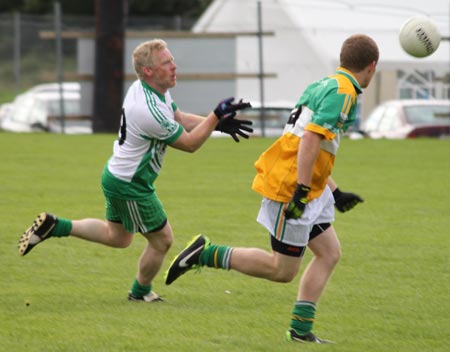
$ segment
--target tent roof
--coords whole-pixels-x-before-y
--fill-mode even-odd
[[[405,53],[399,45],[398,36],[400,27],[409,17],[419,14],[431,17],[437,24],[442,36],[449,37],[449,23],[450,3],[443,0],[429,0],[425,2],[418,0],[398,0],[394,2],[390,0],[323,0],[260,0],[262,6],[263,24],[263,30],[276,32],[283,31],[300,33],[316,51],[329,58],[333,63],[338,62],[338,57],[341,44],[345,38],[354,33],[366,33],[376,40],[380,48],[380,66],[388,67],[399,62],[410,65],[438,63],[448,65],[449,61],[449,42],[442,40],[439,48],[434,54],[427,58],[420,59],[414,58]],[[196,24],[193,31],[202,32],[233,31],[237,32],[257,30],[257,0],[215,0]],[[291,20],[286,22],[286,17]]]

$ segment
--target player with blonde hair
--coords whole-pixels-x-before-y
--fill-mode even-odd
[[[154,183],[160,172],[165,154],[168,146],[186,152],[194,152],[199,149],[215,129],[231,135],[238,142],[238,135],[247,139],[251,122],[234,119],[236,111],[251,106],[241,101],[235,103],[233,98],[223,99],[207,117],[184,112],[180,110],[173,100],[169,90],[176,85],[176,63],[165,42],[159,38],[141,44],[133,51],[133,65],[138,79],[130,86],[124,100],[118,139],[114,143],[113,154],[106,164],[102,176],[102,187],[106,202],[106,220],[94,219],[70,220],[44,212],[40,214],[19,240],[19,254],[26,255],[38,244],[50,238],[59,237],[75,237],[117,248],[125,248],[131,244],[135,233],[140,232],[148,241],[139,260],[137,274],[128,296],[128,300],[150,302],[162,300],[152,289],[152,284],[173,241],[173,232],[162,204],[157,195]]]

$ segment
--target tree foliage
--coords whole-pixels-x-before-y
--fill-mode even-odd
[[[213,0],[123,0],[128,8],[129,15],[156,15],[169,16],[178,15],[190,17],[198,17]],[[41,14],[52,13],[55,0],[2,0],[0,3],[0,12],[5,12],[16,11],[33,14]],[[59,0],[63,13],[77,15],[93,15],[95,10],[95,0]]]
[[[129,5],[130,13],[138,15],[145,15],[149,14],[170,16],[173,15],[180,15],[196,17],[202,13],[211,2],[211,0],[167,0],[163,1],[157,0],[148,0],[144,1],[140,0],[129,0]]]

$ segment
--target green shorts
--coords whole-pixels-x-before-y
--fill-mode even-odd
[[[144,199],[136,200],[124,200],[105,196],[106,202],[106,214],[105,216],[108,221],[119,223],[123,225],[127,232],[132,233],[140,232],[141,233],[153,232],[162,229],[167,221],[167,215],[156,193],[153,193]]]

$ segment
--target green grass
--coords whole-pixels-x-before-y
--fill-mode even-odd
[[[336,228],[342,243],[343,257],[319,305],[315,330],[319,336],[337,341],[337,345],[321,346],[290,344],[283,339],[297,291],[298,279],[288,284],[278,284],[243,276],[238,273],[203,269],[200,274],[189,273],[170,286],[164,286],[162,272],[154,282],[154,289],[166,299],[166,303],[145,305],[128,302],[125,298],[136,271],[137,260],[145,243],[139,234],[128,249],[117,250],[74,239],[53,239],[40,246],[23,259],[17,252],[17,239],[38,213],[46,209],[66,218],[103,217],[104,207],[98,178],[111,151],[114,135],[68,136],[41,134],[24,135],[0,133],[0,232],[2,241],[0,247],[0,347],[5,351],[235,351],[405,351],[448,351],[450,316],[450,215],[450,140],[360,141],[343,140],[334,175],[342,189],[356,192],[364,197],[365,203],[346,214],[337,214]],[[218,243],[239,246],[256,246],[269,249],[268,235],[255,220],[261,198],[251,190],[254,159],[273,141],[269,139],[253,139],[236,144],[227,139],[212,139],[196,154],[186,154],[169,148],[157,189],[168,213],[176,239],[162,270],[191,237],[201,231]]]

